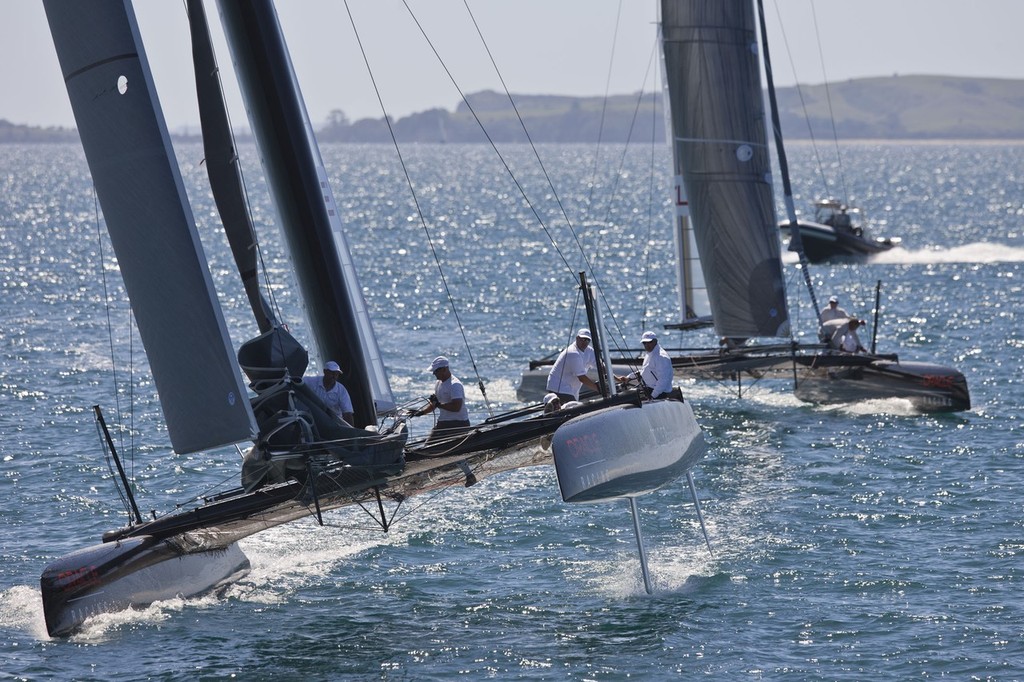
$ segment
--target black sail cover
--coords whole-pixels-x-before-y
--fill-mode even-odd
[[[77,125],[102,211],[149,362],[174,451],[186,453],[254,438],[257,429],[217,298],[156,93],[133,10],[128,0],[48,0],[44,6]]]
[[[221,85],[220,72],[217,64],[202,0],[187,0],[200,119],[203,133],[205,164],[216,204],[248,299],[260,331],[266,333],[276,325],[276,320],[260,288],[259,279],[257,240],[250,216],[240,166]]]
[[[736,338],[789,336],[789,324],[771,179],[771,166],[762,93],[755,17],[751,0],[662,0],[662,38],[670,101],[674,156],[683,181],[716,331],[723,336]]]

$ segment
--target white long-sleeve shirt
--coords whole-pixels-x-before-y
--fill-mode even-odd
[[[673,370],[671,358],[658,342],[645,357],[641,368],[637,374],[643,381],[646,386],[652,389],[652,397],[658,397],[672,390]]]

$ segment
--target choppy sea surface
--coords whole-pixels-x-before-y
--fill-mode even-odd
[[[919,415],[899,400],[825,408],[797,402],[783,381],[731,385],[683,383],[711,447],[695,473],[714,552],[706,549],[686,486],[679,481],[639,501],[654,591],[645,594],[627,504],[571,505],[561,502],[552,468],[525,469],[411,501],[386,535],[358,508],[329,513],[322,528],[311,517],[243,541],[253,571],[224,594],[98,617],[69,639],[49,639],[43,623],[38,578],[47,563],[126,523],[91,415],[97,403],[116,426],[141,509],[163,514],[219,485],[236,483],[240,461],[233,449],[183,456],[171,452],[80,149],[76,146],[0,146],[0,677],[7,679],[473,679],[498,678],[593,680],[696,678],[789,680],[1024,679],[1024,331],[1024,147],[993,144],[887,144],[844,145],[841,170],[826,168],[832,188],[823,190],[809,146],[790,149],[800,209],[825,193],[846,194],[863,209],[875,233],[902,237],[902,246],[867,264],[813,267],[819,297],[838,294],[845,309],[868,317],[880,351],[957,367],[968,377],[974,408],[965,414]],[[528,146],[500,150],[530,199],[524,199],[491,149],[480,146],[422,145],[403,150],[423,219],[417,213],[393,148],[329,145],[323,152],[398,402],[430,394],[429,360],[445,353],[467,388],[474,420],[516,406],[515,387],[527,361],[559,349],[582,320],[571,275],[584,267],[567,216],[596,272],[614,342],[633,348],[641,330],[675,321],[676,292],[669,233],[667,154],[559,145],[538,148],[556,191],[548,187]],[[253,334],[227,248],[217,231],[198,146],[183,145],[177,154],[236,343]],[[305,326],[252,148],[246,148],[247,178],[270,280],[283,316],[302,339]],[[795,266],[789,263],[789,291],[796,334],[812,336],[814,316]],[[879,323],[871,319],[877,281],[883,282]],[[668,344],[695,344],[665,333]]]

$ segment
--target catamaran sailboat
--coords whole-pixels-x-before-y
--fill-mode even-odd
[[[201,0],[188,2],[209,181],[253,312],[254,338],[233,349],[158,101],[134,13],[128,0],[45,1],[45,9],[91,174],[160,398],[171,446],[178,454],[248,443],[239,487],[204,498],[200,504],[145,521],[139,513],[126,475],[121,478],[133,512],[127,526],[104,533],[101,543],[56,559],[42,571],[41,590],[47,628],[52,637],[70,634],[92,615],[210,591],[239,578],[250,566],[237,541],[264,529],[354,503],[379,510],[379,524],[386,530],[392,518],[385,509],[423,491],[472,483],[492,474],[524,466],[560,462],[556,472],[573,500],[634,498],[690,472],[706,450],[701,430],[677,390],[669,400],[648,401],[633,392],[609,396],[552,414],[529,408],[488,420],[449,439],[430,442],[409,440],[404,415],[394,400],[331,191],[273,5],[267,0],[220,0],[220,10],[280,224],[308,312],[310,332],[320,357],[341,362],[359,429],[339,422],[300,380],[308,364],[309,352],[288,333],[260,292],[254,233],[248,212]],[[608,430],[631,435],[613,442],[603,436]]]
[[[836,403],[885,398],[903,398],[920,411],[959,411],[971,408],[966,380],[960,371],[931,363],[901,362],[896,355],[843,354],[825,344],[797,342],[792,338],[774,200],[759,54],[765,54],[766,72],[770,74],[763,28],[761,48],[757,40],[758,28],[752,0],[705,2],[698,0],[661,0],[661,33],[676,183],[674,187],[676,264],[679,281],[681,321],[668,328],[689,329],[711,322],[722,345],[671,353],[676,376],[702,379],[776,376],[795,383],[795,396],[812,403]],[[533,400],[543,388],[550,360],[532,361],[516,393],[521,400]],[[788,175],[778,122],[775,127],[784,185],[788,188]],[[802,269],[814,309],[819,310],[804,257]],[[639,364],[636,355],[611,359],[622,366]],[[784,193],[794,222],[791,192]]]

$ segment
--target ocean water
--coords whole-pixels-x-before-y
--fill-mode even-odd
[[[144,356],[130,318],[81,151],[75,146],[0,146],[0,553],[0,677],[7,679],[533,679],[603,680],[688,678],[817,680],[1024,679],[1024,453],[1021,306],[1024,271],[1024,148],[1010,144],[884,144],[844,145],[842,165],[824,169],[832,189],[823,190],[810,146],[790,147],[799,207],[825,193],[848,194],[865,212],[875,233],[901,236],[903,246],[868,264],[812,268],[819,297],[838,293],[846,310],[871,318],[876,282],[882,281],[878,350],[957,367],[968,376],[974,408],[958,415],[918,415],[900,400],[822,408],[798,402],[782,381],[731,385],[683,383],[711,447],[695,475],[713,548],[709,554],[684,483],[675,483],[639,501],[654,591],[644,592],[628,506],[562,504],[551,468],[521,470],[407,502],[386,535],[358,508],[329,513],[322,528],[308,518],[243,541],[254,570],[223,594],[97,617],[72,638],[51,640],[45,634],[37,580],[45,564],[126,522],[93,422],[92,405],[102,405],[130,469],[142,511],[163,513],[239,476],[239,459],[233,450],[178,456],[169,450]],[[405,160],[424,218],[418,216],[392,148],[332,145],[323,150],[396,396],[400,403],[431,393],[430,358],[446,353],[468,389],[474,419],[515,406],[515,386],[526,361],[558,349],[583,322],[572,277],[585,251],[597,274],[612,342],[633,348],[641,330],[674,321],[675,281],[668,254],[667,152],[543,145],[539,151],[556,188],[548,188],[529,147],[502,147],[504,164],[483,146],[411,146]],[[177,151],[233,336],[239,342],[252,333],[228,252],[215,228],[198,146],[184,145]],[[246,147],[247,178],[275,300],[300,339],[305,327],[252,150]],[[794,265],[788,288],[797,335],[813,335],[813,316]],[[503,165],[512,168],[529,201],[512,184]]]

